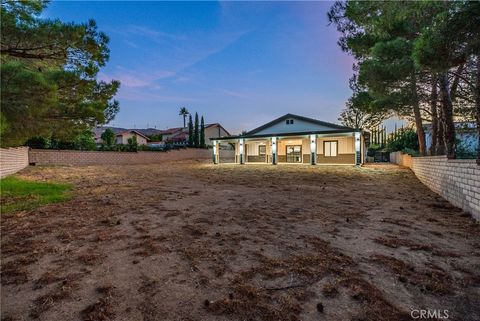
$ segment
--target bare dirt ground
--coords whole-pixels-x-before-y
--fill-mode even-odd
[[[287,321],[304,320],[377,320],[388,321],[411,320],[410,309],[448,310],[449,320],[480,320],[480,227],[467,214],[452,206],[420,183],[409,170],[393,166],[350,167],[233,165],[212,165],[200,162],[179,162],[161,165],[90,167],[33,167],[22,172],[21,176],[41,181],[50,180],[74,183],[74,198],[67,202],[2,217],[1,228],[1,300],[2,320],[249,320]]]

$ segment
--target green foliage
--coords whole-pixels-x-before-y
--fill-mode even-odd
[[[138,144],[136,136],[132,136],[132,137],[127,139],[127,141],[128,151],[133,152],[139,151],[138,150]]]
[[[3,146],[21,145],[30,137],[55,135],[57,139],[72,140],[86,129],[109,122],[119,110],[118,102],[112,100],[119,87],[119,81],[104,82],[95,80],[97,73],[105,64],[109,58],[108,37],[98,30],[94,21],[82,24],[66,23],[56,20],[43,19],[39,17],[47,2],[43,1],[2,1],[1,8],[1,99],[2,121],[1,142]]]
[[[186,125],[186,116],[189,115],[189,112],[187,108],[185,107],[181,107],[179,111],[179,115],[183,117],[183,126],[185,129]]]
[[[96,144],[94,140],[93,134],[90,130],[86,130],[80,134],[75,138],[74,145],[76,150],[96,150]]]
[[[162,134],[157,134],[153,135],[146,136],[148,137],[150,141],[155,142],[159,142],[163,140],[163,138]]]
[[[104,145],[108,148],[112,147],[114,145],[116,136],[114,131],[112,129],[108,128],[101,134],[101,138],[102,140]]]
[[[367,156],[373,157],[377,151],[379,151],[383,149],[383,146],[379,144],[370,144],[367,151]]]
[[[194,128],[193,139],[194,147],[198,148],[199,146],[199,121],[198,114],[196,111],[195,115]]]
[[[6,214],[22,210],[27,210],[51,203],[66,201],[70,198],[70,193],[71,185],[47,182],[39,182],[24,180],[13,176],[11,176],[0,180],[1,194],[1,213]]]
[[[465,141],[459,140],[461,139],[456,139],[456,154],[457,158],[462,159],[475,159],[477,156],[477,151],[473,143],[469,143]]]
[[[205,129],[204,118],[202,115],[201,119],[200,132],[199,144],[200,148],[204,148],[206,147],[205,142]]]
[[[395,138],[387,143],[386,150],[389,152],[402,151],[406,149],[411,150],[417,151],[417,154],[419,149],[418,142],[418,138],[416,132],[412,129],[406,129],[397,134],[396,138]]]
[[[189,113],[188,131],[188,145],[189,147],[193,147],[194,145],[194,129],[192,119],[191,113],[190,115]]]

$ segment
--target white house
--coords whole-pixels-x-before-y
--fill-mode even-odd
[[[149,138],[139,132],[134,130],[126,130],[128,131],[121,132],[116,134],[115,144],[128,144],[128,139],[134,137],[136,137],[137,143],[139,145],[146,145]]]
[[[213,142],[213,160],[215,164],[222,163],[220,144],[228,143],[235,146],[235,157],[234,162],[239,164],[254,163],[276,164],[281,163],[318,164],[334,164],[357,165],[364,163],[364,140],[361,130],[351,128],[292,114],[287,114],[281,117],[239,136],[233,136],[210,138]]]

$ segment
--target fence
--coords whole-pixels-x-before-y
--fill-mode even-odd
[[[141,164],[147,164],[162,163],[168,161],[173,161],[193,159],[212,159],[212,151],[204,149],[184,149],[165,152],[142,151],[138,152],[81,151],[73,150],[57,150],[31,149],[29,153],[30,163],[37,165],[75,165],[79,166],[86,165],[118,165]]]
[[[398,152],[390,153],[390,161],[397,164],[411,168],[419,180],[433,191],[439,194],[454,205],[461,208],[472,215],[475,219],[480,221],[480,168],[473,159],[455,160],[448,159],[444,156],[418,157],[412,157]]]
[[[16,148],[4,148],[0,149],[0,179],[6,176],[14,173],[28,166],[29,162],[28,147],[20,147]]]

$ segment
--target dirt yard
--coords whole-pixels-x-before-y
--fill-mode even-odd
[[[2,320],[170,320],[256,320],[279,321],[312,320],[354,321],[366,320],[391,321],[412,320],[411,309],[426,309],[448,314],[448,320],[480,320],[480,225],[422,185],[409,170],[393,166],[351,167],[236,165],[215,165],[199,162],[179,162],[163,165],[88,167],[32,167],[20,173],[21,177],[42,181],[47,180],[71,183],[75,186],[73,200],[2,217],[1,228],[1,300]]]

